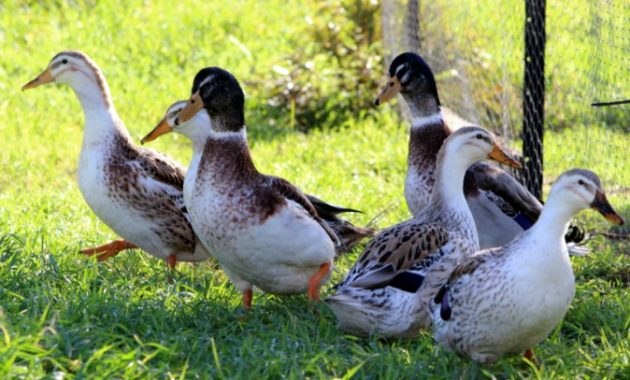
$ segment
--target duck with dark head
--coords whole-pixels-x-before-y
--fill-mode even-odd
[[[309,299],[318,300],[320,286],[329,276],[336,249],[341,243],[334,231],[322,218],[310,198],[294,185],[281,178],[262,174],[256,169],[249,151],[244,120],[244,94],[236,78],[230,73],[218,67],[209,67],[200,71],[194,78],[191,97],[175,119],[171,130],[185,134],[192,140],[194,153],[184,184],[184,198],[191,215],[191,221],[202,242],[212,250],[234,284],[243,294],[244,307],[250,307],[253,285],[269,293],[286,294],[307,292]],[[152,139],[170,130],[163,127],[159,132],[149,134],[147,138]]]
[[[411,51],[399,55],[392,61],[386,85],[375,101],[375,105],[383,104],[400,93],[409,107],[411,115],[411,124],[408,157],[408,166],[404,192],[406,201],[411,214],[416,215],[429,205],[430,195],[435,183],[437,153],[452,131],[446,123],[443,116],[435,78],[430,67],[422,57]],[[541,213],[542,205],[527,189],[501,168],[487,163],[477,163],[470,168],[466,174],[464,185],[464,191],[478,231],[481,249],[505,244],[532,225]],[[567,241],[577,243],[583,238],[583,234],[567,234]],[[584,249],[573,245],[571,251],[575,253],[582,253]],[[577,230],[574,226],[570,231]]]

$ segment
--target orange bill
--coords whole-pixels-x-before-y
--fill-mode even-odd
[[[613,208],[609,202],[604,192],[597,190],[595,198],[591,204],[591,207],[599,212],[603,215],[605,219],[614,224],[620,225],[624,224],[624,220]]]
[[[166,134],[172,131],[172,129],[169,125],[166,119],[167,118],[163,118],[154,129],[150,132],[143,138],[141,140],[141,144],[155,140],[155,139],[164,134]]]
[[[373,103],[377,106],[386,102],[395,96],[401,89],[401,85],[399,79],[395,76],[389,79],[386,85]]]
[[[40,74],[35,78],[27,83],[22,87],[22,91],[29,89],[35,88],[42,85],[52,82],[56,79],[52,76],[52,71],[51,73],[50,67],[48,67]]]
[[[522,165],[516,160],[511,157],[495,143],[493,145],[493,150],[488,154],[488,158],[492,159],[500,163],[516,168],[522,168]]]
[[[191,119],[194,115],[202,109],[204,105],[199,93],[197,90],[191,97],[186,104],[186,105],[180,114],[179,119],[180,123],[186,122]]]

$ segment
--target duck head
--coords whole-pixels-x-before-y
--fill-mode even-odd
[[[517,168],[521,167],[520,163],[511,157],[500,147],[491,133],[480,127],[471,126],[461,128],[450,135],[445,141],[439,155],[438,160],[443,159],[445,156],[454,157],[463,164],[466,168],[476,162],[486,159],[491,159],[506,165]]]
[[[554,183],[550,192],[550,197],[559,198],[566,206],[570,208],[573,214],[587,208],[593,208],[602,214],[611,223],[620,225],[624,223],[623,219],[613,208],[609,202],[602,187],[601,182],[597,175],[593,171],[582,169],[573,169],[563,173]]]
[[[424,59],[417,54],[412,52],[407,52],[399,55],[393,60],[389,68],[389,77],[385,86],[374,102],[377,106],[388,101],[400,92],[411,107],[417,103],[422,103],[423,108],[431,108],[423,111],[428,114],[438,112],[440,104],[437,88],[434,76],[431,69]]]
[[[152,141],[162,135],[172,132],[178,133],[183,135],[194,141],[199,136],[207,134],[208,125],[210,125],[210,119],[207,112],[204,110],[196,113],[192,118],[185,122],[180,122],[176,124],[181,112],[187,104],[187,100],[180,100],[169,106],[163,118],[158,123],[154,129],[150,132],[141,140],[141,144]]]
[[[68,84],[75,87],[83,82],[92,82],[98,85],[102,88],[104,87],[104,80],[101,71],[93,61],[84,53],[77,51],[63,51],[53,57],[45,70],[22,87],[23,91],[41,86],[48,83],[61,83]]]
[[[225,132],[239,132],[243,131],[245,127],[244,118],[244,93],[238,81],[232,74],[225,70],[218,67],[209,67],[203,69],[198,72],[194,79],[190,98],[184,108],[181,112],[178,120],[175,120],[176,124],[188,122],[195,115],[203,109],[207,112],[212,122],[212,127],[213,131],[218,133]]]

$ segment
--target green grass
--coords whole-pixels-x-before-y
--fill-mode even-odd
[[[630,374],[630,248],[626,242],[609,241],[597,236],[590,244],[595,254],[573,260],[578,283],[577,295],[563,324],[536,350],[544,365],[536,370],[519,358],[509,358],[485,369],[434,345],[428,333],[413,341],[361,340],[339,332],[333,316],[324,304],[310,305],[303,296],[285,297],[255,294],[253,311],[246,315],[239,307],[241,298],[214,264],[180,265],[172,279],[163,262],[134,250],[101,264],[78,255],[79,248],[116,238],[90,211],[78,191],[75,178],[83,121],[80,105],[68,87],[53,85],[22,94],[19,87],[42,70],[56,52],[70,48],[82,49],[95,59],[108,79],[117,109],[134,137],[139,138],[154,126],[170,102],[186,97],[193,74],[204,65],[220,65],[234,72],[245,84],[249,75],[262,75],[305,40],[301,33],[305,16],[316,17],[313,4],[241,1],[229,6],[211,2],[207,6],[185,0],[174,6],[163,2],[86,2],[81,5],[31,5],[27,2],[0,2],[0,217],[0,378],[78,377],[127,378],[244,378],[248,377],[327,378],[472,378],[496,376],[500,378],[627,378]],[[382,109],[377,119],[352,119],[341,125],[305,135],[285,127],[264,122],[264,95],[246,86],[252,153],[260,170],[287,178],[305,190],[333,202],[364,210],[366,214],[353,217],[353,222],[384,227],[408,217],[402,194],[407,140],[406,126],[399,122],[389,106]],[[628,135],[593,125],[546,134],[546,181],[572,166],[588,166],[601,176],[614,204],[630,220]],[[185,163],[191,152],[186,140],[170,135],[151,145]],[[578,220],[590,229],[603,230],[609,228],[597,214],[587,210]],[[341,278],[359,252],[338,262],[334,280]],[[586,135],[590,144],[578,152],[563,143]]]

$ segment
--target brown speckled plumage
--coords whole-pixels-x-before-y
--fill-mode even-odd
[[[111,198],[116,200],[123,207],[131,208],[144,217],[154,222],[157,226],[154,230],[155,234],[167,245],[176,251],[194,252],[196,242],[196,238],[187,216],[187,211],[184,205],[182,192],[185,172],[184,168],[160,154],[154,151],[136,146],[124,136],[119,135],[114,138],[108,159],[103,169]],[[149,179],[159,182],[171,187],[179,192],[174,194],[162,188],[147,188],[146,181]]]

